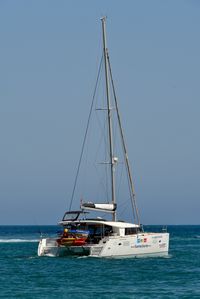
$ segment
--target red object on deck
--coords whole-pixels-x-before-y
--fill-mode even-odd
[[[85,244],[86,239],[84,238],[78,238],[74,240],[72,245],[77,246],[81,246]]]

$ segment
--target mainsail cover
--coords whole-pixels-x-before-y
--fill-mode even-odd
[[[117,206],[117,205],[112,203],[104,204],[106,203],[100,204],[95,204],[91,202],[87,202],[89,203],[82,203],[81,205],[81,209],[92,210],[97,210],[106,212],[110,212],[110,213],[115,211]]]

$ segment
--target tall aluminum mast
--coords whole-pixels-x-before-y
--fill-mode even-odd
[[[114,165],[113,145],[113,138],[112,123],[111,108],[110,95],[109,76],[109,69],[108,62],[109,58],[106,40],[106,17],[102,17],[104,18],[101,18],[102,23],[103,41],[104,62],[105,66],[105,70],[106,88],[107,105],[108,115],[108,123],[109,143],[109,152],[110,156],[111,176],[111,185],[112,199],[112,203],[115,204],[116,204],[115,190],[115,181],[114,170],[115,172]],[[116,213],[114,210],[113,215],[113,221],[116,221]]]

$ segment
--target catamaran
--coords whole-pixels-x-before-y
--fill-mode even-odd
[[[39,241],[38,250],[38,256],[66,256],[70,255],[75,256],[106,257],[129,257],[156,256],[167,255],[169,248],[169,234],[167,231],[155,232],[145,232],[141,224],[135,196],[135,192],[131,172],[120,114],[116,95],[107,45],[106,34],[106,17],[101,18],[102,25],[103,47],[103,56],[105,80],[105,91],[106,108],[102,108],[106,113],[108,144],[108,161],[104,163],[109,170],[111,196],[109,202],[98,203],[81,201],[80,210],[72,210],[72,201],[74,197],[74,193],[81,162],[85,142],[84,138],[83,146],[79,163],[69,211],[65,212],[63,219],[58,223],[62,228],[62,234],[55,237],[43,238]],[[117,212],[118,209],[116,197],[116,170],[119,160],[114,151],[113,120],[113,113],[116,112],[116,118],[118,123],[119,133],[124,159],[124,163],[128,179],[128,183],[130,194],[131,204],[134,223],[131,223],[119,220]],[[92,218],[88,218],[89,211],[100,212],[109,215],[111,219],[105,219],[100,217]],[[111,93],[113,97],[113,102],[111,105]],[[86,135],[88,130],[87,125]]]

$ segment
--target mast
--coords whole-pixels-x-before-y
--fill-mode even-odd
[[[108,117],[108,125],[109,145],[110,164],[111,172],[111,185],[112,203],[116,205],[115,188],[115,181],[114,170],[115,172],[114,165],[113,145],[113,140],[112,121],[111,108],[110,95],[109,76],[109,69],[108,62],[109,58],[107,45],[106,38],[106,17],[102,17],[101,19],[102,23],[103,43],[104,62],[105,66],[105,70],[106,88],[107,105]],[[116,221],[116,211],[114,211],[113,214],[113,221]]]

